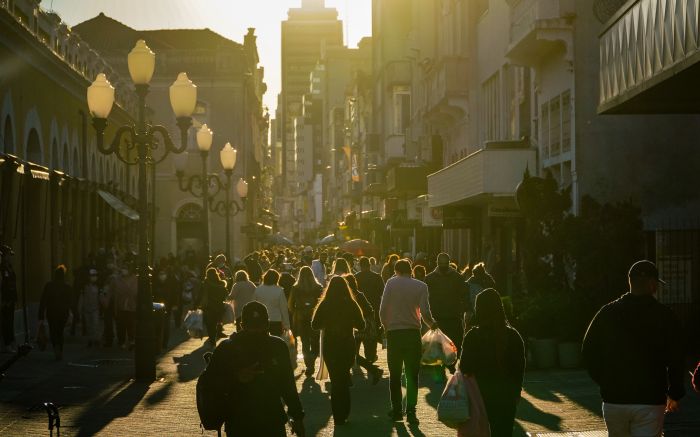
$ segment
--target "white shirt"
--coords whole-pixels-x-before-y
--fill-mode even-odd
[[[252,299],[261,303],[266,306],[268,313],[270,322],[282,322],[283,329],[287,329],[290,328],[290,324],[287,301],[282,288],[276,285],[264,285],[264,284],[257,287]]]

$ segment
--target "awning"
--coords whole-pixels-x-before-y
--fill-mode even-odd
[[[137,221],[140,218],[138,212],[135,211],[118,198],[110,193],[100,190],[98,190],[98,194],[113,208],[118,212],[131,220]]]

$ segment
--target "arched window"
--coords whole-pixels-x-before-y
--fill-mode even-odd
[[[12,154],[16,153],[15,152],[12,121],[9,115],[5,118],[3,134],[4,153]]]
[[[42,164],[42,155],[40,142],[38,133],[37,133],[36,129],[32,128],[29,133],[27,141],[27,153],[26,160],[32,163]]]
[[[70,154],[68,146],[68,144],[64,142],[63,147],[62,167],[62,171],[68,174],[71,174],[70,167]]]
[[[58,146],[55,138],[52,142],[51,149],[51,163],[50,168],[53,170],[58,169],[59,165]]]

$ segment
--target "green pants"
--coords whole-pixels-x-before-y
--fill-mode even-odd
[[[418,387],[418,379],[420,367],[421,351],[421,338],[419,329],[405,329],[401,330],[392,330],[387,332],[387,357],[390,376],[390,394],[393,412],[402,412],[402,395],[401,382],[402,372],[405,372],[406,378],[406,412],[415,412],[417,403]]]

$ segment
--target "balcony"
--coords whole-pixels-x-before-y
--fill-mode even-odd
[[[468,111],[468,59],[454,56],[442,58],[429,75],[427,79],[427,115],[435,122],[451,124],[464,117]]]
[[[395,86],[410,85],[411,81],[411,66],[409,61],[394,61],[387,63],[385,69],[385,84],[387,89],[391,89]]]
[[[448,166],[428,176],[428,186],[429,204],[431,208],[455,204],[476,204],[484,202],[493,197],[513,197],[517,186],[520,182],[526,168],[537,169],[536,151],[527,144],[522,142],[508,141],[510,142],[487,142],[483,148]]]
[[[507,54],[508,58],[521,65],[528,66],[536,66],[542,58],[557,50],[564,50],[568,59],[572,53],[573,35],[573,22],[575,8],[574,0],[521,0],[516,2],[511,1],[510,43]]]
[[[599,40],[600,60],[600,89],[598,112],[606,114],[623,113],[700,113],[700,88],[696,85],[700,69],[700,0],[639,0],[629,2],[615,13],[606,24]]]

